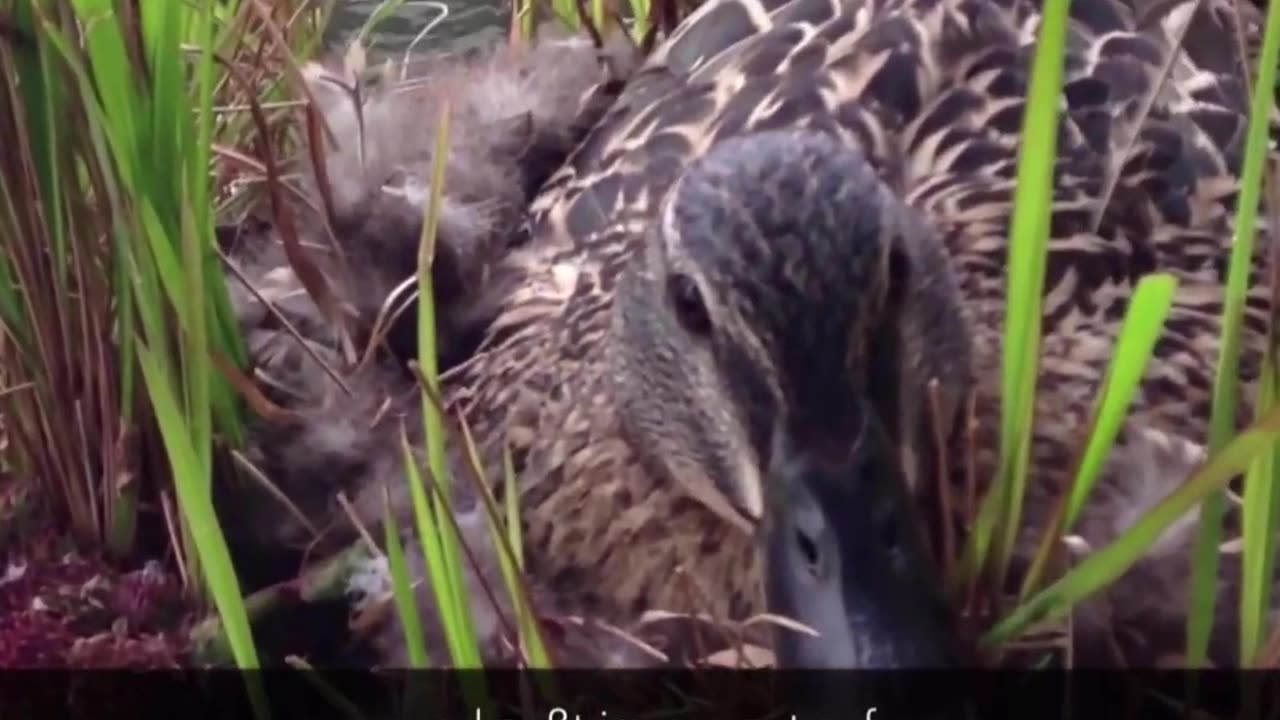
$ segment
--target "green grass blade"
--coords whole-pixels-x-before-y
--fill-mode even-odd
[[[1276,408],[1236,437],[1177,489],[1148,512],[1123,535],[1106,547],[1092,554],[1057,581],[1009,614],[985,635],[983,643],[994,647],[1017,637],[1035,624],[1061,618],[1080,602],[1111,583],[1142,557],[1170,524],[1185,515],[1212,493],[1218,492],[1236,475],[1244,471],[1259,454],[1270,451],[1280,434],[1280,408]]]
[[[1064,529],[1068,531],[1074,527],[1104,465],[1128,412],[1129,406],[1141,380],[1172,305],[1178,281],[1171,274],[1144,276],[1134,291],[1102,392],[1102,403],[1098,413],[1098,422],[1087,443],[1082,462],[1069,496]]]
[[[984,500],[960,566],[962,577],[972,582],[988,563],[988,551],[996,547],[995,578],[1002,578],[1019,524],[1029,455],[1039,357],[1042,316],[1042,300],[1050,216],[1054,196],[1053,175],[1056,158],[1058,120],[1070,0],[1046,0],[1038,36],[1024,118],[1022,150],[1018,158],[1017,185],[1010,230],[1000,438],[1000,463],[996,481]]]
[[[405,0],[382,0],[369,15],[353,41],[363,46],[367,44],[367,39],[369,35],[379,24],[399,10],[404,4]]]
[[[123,182],[131,188],[136,183],[140,170],[134,161],[139,155],[137,143],[141,137],[142,121],[137,115],[149,106],[139,95],[122,29],[108,0],[76,0],[77,15],[82,19],[84,26],[84,41],[97,98],[110,122],[104,125],[111,137],[119,174]],[[57,28],[47,21],[44,30],[57,32]],[[64,48],[64,56],[69,55],[68,48]]]
[[[503,579],[517,616],[516,623],[521,647],[530,668],[550,668],[552,664],[520,574],[522,569],[522,553],[517,544],[520,537],[518,504],[513,498],[518,497],[509,450],[504,448],[503,467],[504,475],[506,519],[502,518],[484,472],[478,450],[465,426],[462,435],[469,462],[477,478],[481,498],[485,507],[491,541],[499,561]],[[550,686],[544,684],[544,690],[551,690]]]
[[[517,615],[517,621],[521,645],[527,657],[529,667],[536,669],[548,669],[552,667],[552,663],[535,616],[518,577],[522,569],[522,553],[517,545],[511,543],[512,551],[510,556],[505,552],[498,552],[503,577]],[[495,547],[501,548],[503,541],[503,527],[491,517],[490,526]],[[508,522],[507,529],[511,533],[511,526]],[[518,528],[513,532],[518,536]]]
[[[436,524],[439,532],[445,582],[442,586],[449,596],[449,608],[447,632],[453,635],[458,652],[455,658],[455,666],[461,669],[477,669],[483,666],[473,618],[471,601],[463,574],[463,552],[457,530],[452,520],[456,517],[450,500],[439,485],[434,486],[436,506]]]
[[[65,89],[54,79],[57,75],[54,69],[56,58],[52,48],[42,42],[37,53],[20,64],[18,72],[22,81],[19,86],[30,120],[27,126],[32,133],[31,142],[34,152],[41,194],[53,241],[53,258],[55,268],[65,268],[67,252],[67,217],[64,213],[63,185],[72,183],[72,179],[63,173],[66,148],[62,146],[67,98]],[[30,27],[29,7],[26,12],[19,10],[22,26]],[[59,273],[55,279],[60,283],[63,277]]]
[[[1060,536],[1072,529],[1094,487],[1125,419],[1172,304],[1177,285],[1176,277],[1163,273],[1143,277],[1130,300],[1113,357],[1099,392],[1101,400],[1093,415],[1092,429],[1076,470],[1074,480],[1064,505],[1058,507],[1054,519],[1046,529],[1035,559],[1023,581],[1020,599],[1025,600],[1036,587]]]
[[[1235,230],[1223,306],[1219,361],[1214,382],[1208,447],[1211,454],[1224,446],[1233,433],[1237,415],[1238,377],[1243,315],[1254,251],[1257,218],[1269,149],[1270,116],[1274,111],[1274,102],[1277,64],[1280,60],[1280,10],[1274,2],[1269,5],[1250,111],[1237,207]],[[1224,503],[1223,493],[1216,493],[1205,499],[1200,530],[1194,550],[1187,630],[1187,661],[1193,667],[1203,666],[1206,660],[1216,601]]]
[[[651,0],[629,0],[629,6],[634,19],[633,36],[636,40],[642,39],[649,30],[651,23]]]
[[[189,205],[184,205],[182,213],[182,238],[186,288],[195,300],[187,304],[186,332],[181,335],[186,344],[184,356],[187,366],[184,376],[186,383],[186,394],[189,399],[188,414],[193,436],[203,440],[195,447],[203,467],[209,470],[203,477],[202,491],[207,494],[211,492],[212,460],[213,445],[212,440],[211,391],[212,377],[205,308],[205,288],[202,262],[204,255],[202,248],[213,245],[205,242],[197,228]]]
[[[1023,135],[1025,142],[1020,153],[1010,239],[1010,270],[1006,338],[1001,437],[1001,470],[997,481],[1004,486],[1003,535],[996,560],[996,579],[1003,579],[1016,536],[1019,530],[1030,452],[1035,395],[1038,377],[1042,316],[1042,302],[1049,229],[1054,193],[1053,185],[1062,80],[1070,2],[1066,0],[1050,0],[1045,3],[1032,70]]]
[[[446,102],[440,112],[441,120],[437,138],[429,202],[425,210],[418,264],[418,361],[425,387],[422,393],[422,407],[426,437],[428,465],[437,490],[433,497],[433,508],[436,513],[450,512],[451,479],[444,446],[445,430],[442,416],[434,398],[440,397],[432,266],[441,210],[450,129],[451,109]],[[461,668],[479,668],[482,664],[468,598],[462,576],[460,541],[452,522],[438,521],[441,556],[448,581],[442,587],[450,598],[446,633],[456,635],[454,664]]]
[[[1276,534],[1280,527],[1276,522],[1280,516],[1280,480],[1276,475],[1280,468],[1280,446],[1258,454],[1247,473],[1243,501],[1243,568],[1240,602],[1240,665],[1245,668],[1256,663],[1270,629],[1272,588],[1275,577]],[[1277,406],[1277,382],[1274,352],[1268,352],[1263,367],[1258,403],[1261,414]]]
[[[151,396],[164,443],[173,469],[179,503],[190,528],[191,538],[195,544],[230,646],[238,666],[245,670],[257,670],[260,666],[238,580],[232,565],[229,551],[218,523],[211,499],[203,487],[204,478],[208,477],[209,469],[200,465],[201,457],[195,448],[189,426],[185,422],[160,356],[143,342],[139,342],[139,357],[144,379]],[[262,703],[259,717],[266,717],[266,704]]]
[[[416,458],[413,454],[406,432],[401,428],[402,451],[405,459],[406,473],[414,515],[416,533],[419,540],[426,570],[427,579],[430,583],[441,615],[440,620],[452,658],[461,653],[454,648],[455,638],[449,631],[451,614],[453,610],[452,596],[447,587],[449,580],[445,570],[435,514],[430,506]]]
[[[397,524],[390,503],[389,494],[384,492],[384,541],[386,546],[394,597],[401,622],[409,657],[410,667],[418,669],[427,668],[429,664],[421,618],[412,588],[413,579],[407,566]]]
[[[523,542],[519,509],[519,497],[513,460],[509,448],[504,445],[503,452],[504,494],[505,518],[508,535],[508,541],[514,554],[517,566],[520,570],[524,570]]]
[[[570,30],[575,32],[581,29],[582,25],[578,7],[577,0],[551,0],[551,6],[553,13],[564,26]]]

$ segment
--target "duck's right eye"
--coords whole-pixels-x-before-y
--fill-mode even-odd
[[[704,337],[710,335],[712,328],[712,322],[702,294],[694,280],[686,274],[672,274],[668,281],[668,293],[677,319],[685,330],[695,335]]]

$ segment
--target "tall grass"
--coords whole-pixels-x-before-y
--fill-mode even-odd
[[[1280,10],[1273,1],[1269,6],[1252,99],[1236,218],[1234,243],[1230,260],[1223,310],[1218,369],[1215,379],[1208,445],[1210,452],[1218,452],[1234,434],[1239,390],[1239,356],[1245,301],[1249,286],[1259,206],[1263,196],[1264,170],[1268,161],[1270,118],[1274,110],[1276,67],[1280,59]],[[1217,595],[1221,522],[1226,493],[1220,491],[1208,496],[1203,507],[1201,531],[1195,547],[1187,638],[1188,660],[1194,665],[1202,665],[1206,659]],[[1249,612],[1249,625],[1265,622],[1264,607],[1250,607],[1265,598],[1270,579],[1261,577],[1261,571],[1269,571],[1272,559],[1264,555],[1271,547],[1276,527],[1274,513],[1266,510],[1276,502],[1268,486],[1274,480],[1264,457],[1249,475],[1262,488],[1255,488],[1250,498],[1260,503],[1249,522],[1245,549],[1247,561],[1256,565],[1247,572],[1249,596],[1244,597],[1242,609]],[[1264,390],[1271,392],[1271,379],[1263,379]]]
[[[472,599],[467,595],[462,562],[472,554],[463,546],[452,508],[452,472],[446,457],[446,427],[441,406],[432,272],[448,158],[451,107],[446,102],[441,109],[429,203],[425,209],[417,272],[418,294],[418,371],[422,385],[421,402],[427,447],[427,466],[431,482],[430,492],[423,482],[417,460],[406,436],[401,438],[418,536],[453,667],[480,668],[483,664],[472,612]],[[464,429],[462,438],[450,433],[457,449],[465,451],[474,475],[474,489],[483,500],[491,533],[490,537],[516,616],[517,641],[526,662],[536,667],[550,667],[549,659],[518,573],[521,562],[519,519],[515,504],[515,485],[508,457],[506,466],[507,513],[499,515],[476,449]],[[392,575],[404,629],[420,623],[414,607],[406,609],[402,600],[411,581],[403,564],[392,555]],[[409,637],[412,659],[425,665],[427,656],[420,637]],[[468,687],[474,707],[483,702],[483,687]],[[388,532],[387,540],[398,553],[398,541]]]
[[[11,30],[0,37],[0,125],[8,142],[1,154],[0,352],[5,381],[28,389],[0,395],[8,438],[3,461],[15,476],[37,489],[49,518],[62,521],[82,540],[128,558],[135,549],[140,497],[163,506],[176,493],[182,563],[196,593],[211,598],[221,617],[237,664],[256,668],[258,660],[238,582],[210,500],[217,443],[235,444],[243,437],[242,408],[230,380],[214,368],[219,359],[232,369],[247,360],[216,254],[214,223],[220,185],[215,150],[248,145],[248,132],[267,131],[222,108],[283,93],[277,82],[252,83],[278,74],[270,64],[292,48],[264,54],[260,40],[277,19],[291,40],[315,30],[317,14],[292,3],[141,3],[107,0],[11,0],[0,4],[0,17]],[[251,83],[238,85],[229,80],[234,68]]]
[[[1236,221],[1236,232],[1226,285],[1219,359],[1208,447],[1211,457],[1185,483],[1108,546],[1045,587],[1040,585],[1042,571],[1055,545],[1083,507],[1150,355],[1173,291],[1168,277],[1146,278],[1135,294],[1099,401],[1074,482],[1046,534],[1030,574],[1024,579],[1020,602],[989,631],[984,641],[994,647],[1015,638],[1035,623],[1066,615],[1077,603],[1102,590],[1142,557],[1168,526],[1201,503],[1201,532],[1194,552],[1192,594],[1188,599],[1187,658],[1193,667],[1205,661],[1217,593],[1223,495],[1227,482],[1248,470],[1244,546],[1246,572],[1241,598],[1242,664],[1253,664],[1266,631],[1278,525],[1274,475],[1280,411],[1274,409],[1274,356],[1268,352],[1254,426],[1238,434],[1235,425],[1241,328],[1268,149],[1269,118],[1273,111],[1280,28],[1280,9],[1270,4],[1252,102]],[[1047,0],[1038,38],[1027,105],[1010,246],[999,471],[982,506],[962,564],[960,580],[973,583],[985,568],[995,594],[1002,586],[1016,533],[1022,530],[1020,519],[1028,468],[1039,345],[1042,288],[1061,87],[1061,67],[1070,0]]]
[[[1069,0],[1046,0],[1033,62],[1024,118],[1024,151],[1020,154],[1008,257],[1008,277],[1001,401],[1000,449],[998,473],[976,520],[961,568],[972,578],[987,568],[997,578],[1004,577],[1020,522],[1030,451],[1036,387],[1039,371],[1043,287],[1051,211],[1054,196],[1053,171],[1055,165],[1060,93],[1066,44]]]

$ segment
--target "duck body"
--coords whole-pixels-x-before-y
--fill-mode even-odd
[[[866,428],[879,427],[893,452],[877,466],[919,492],[937,469],[926,405],[928,380],[938,380],[945,429],[958,438],[964,396],[974,393],[978,479],[994,476],[1008,238],[1023,112],[1040,5],[1018,0],[711,0],[696,11],[634,74],[625,90],[534,200],[531,243],[500,260],[514,280],[476,355],[445,377],[445,397],[466,421],[498,479],[502,446],[512,450],[520,485],[530,572],[559,595],[625,626],[651,609],[745,620],[796,601],[795,558],[772,557],[760,538],[806,519],[795,498],[775,498],[779,464],[793,456],[853,473],[834,446],[863,453]],[[1196,449],[1205,439],[1248,100],[1241,63],[1220,39],[1237,31],[1229,6],[1209,0],[1192,18],[1192,2],[1074,1],[1044,295],[1044,331],[1026,522],[1017,555],[1026,562],[1069,475],[1133,289],[1145,274],[1167,271],[1179,281],[1172,311],[1107,470],[1079,526],[1095,548],[1127,527],[1134,469],[1155,445]],[[818,626],[850,618],[831,645],[778,645],[790,662],[873,666],[949,664],[953,619],[931,592],[917,539],[885,536],[869,509],[894,492],[804,482],[841,570],[812,588],[814,607],[839,594],[829,609],[797,608]],[[1183,617],[1185,579],[1170,580],[1177,592],[1142,594],[1135,582],[1177,576],[1195,528],[1193,520],[1092,607],[1144,631],[1166,630]],[[1256,243],[1243,337],[1241,418],[1247,417],[1266,332],[1265,242]],[[1168,494],[1183,478],[1158,466],[1142,496]],[[1174,67],[1145,115],[1142,108],[1170,52]],[[703,321],[715,328],[705,346],[684,336]],[[911,536],[909,511],[889,526]],[[1102,202],[1113,168],[1120,168],[1109,201]],[[1243,35],[1257,34],[1256,16],[1247,14]],[[1173,39],[1192,21],[1181,50]]]

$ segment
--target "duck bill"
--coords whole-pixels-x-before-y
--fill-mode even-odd
[[[784,452],[771,463],[766,586],[771,612],[798,621],[817,635],[779,626],[774,649],[779,667],[822,668],[936,668],[968,665],[970,656],[961,644],[954,612],[942,592],[941,579],[925,549],[916,506],[899,475],[886,441],[867,442],[865,438],[852,458],[838,463],[825,462],[799,444],[796,451]]]

